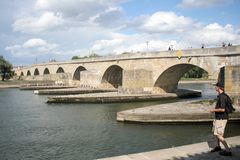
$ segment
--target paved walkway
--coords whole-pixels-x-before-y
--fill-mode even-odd
[[[172,148],[153,151],[140,153],[125,155],[116,157],[104,158],[100,160],[240,160],[240,136],[236,136],[236,137],[227,138],[227,141],[230,145],[232,149],[233,156],[232,157],[228,157],[222,156],[217,153],[209,153],[209,148],[207,144],[207,142],[205,142],[194,144],[177,147]]]

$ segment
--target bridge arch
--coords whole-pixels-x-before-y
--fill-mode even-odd
[[[61,67],[59,67],[56,72],[57,73],[64,73],[64,69]]]
[[[36,68],[34,71],[34,75],[39,75],[39,70]]]
[[[27,76],[31,76],[31,72],[28,70],[27,72]]]
[[[81,71],[85,71],[87,69],[85,67],[81,66],[79,66],[75,71],[73,76],[73,80],[76,80],[81,81],[80,73]]]
[[[123,70],[123,68],[117,65],[113,65],[109,67],[108,67],[104,73],[101,81],[102,84],[109,84],[115,88],[119,88],[117,87],[122,86]]]
[[[47,68],[45,68],[43,74],[43,75],[50,74],[49,69]]]
[[[179,64],[172,66],[168,68],[163,72],[162,73],[157,79],[154,85],[154,89],[156,90],[157,89],[161,91],[169,93],[174,92],[176,91],[179,80],[183,77],[185,73],[186,73],[190,70],[195,67],[198,67],[206,71],[205,69],[195,65],[186,63],[187,64]]]

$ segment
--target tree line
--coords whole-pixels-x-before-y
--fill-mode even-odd
[[[207,72],[201,68],[200,68],[196,66],[196,67],[193,68],[186,73],[184,74],[183,78],[206,78],[207,80],[208,76],[208,72]]]
[[[88,56],[83,56],[85,57],[77,56],[73,56],[72,59],[73,60],[81,59],[88,58],[101,57],[101,56],[95,53],[92,53]]]
[[[1,80],[3,81],[7,79],[10,79],[13,75],[12,68],[13,68],[11,63],[4,59],[4,57],[0,55],[0,72]]]

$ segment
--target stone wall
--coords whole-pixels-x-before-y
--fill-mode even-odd
[[[136,93],[140,93],[150,91],[153,85],[152,71],[147,70],[143,69],[136,69],[134,70],[127,70],[123,71],[123,80],[122,91],[125,92]]]
[[[228,93],[233,99],[234,103],[240,105],[240,66],[226,66],[224,69],[224,77],[225,89],[226,93]]]

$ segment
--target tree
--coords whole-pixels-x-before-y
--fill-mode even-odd
[[[208,73],[204,70],[203,69],[198,67],[195,67],[193,68],[186,73],[183,77],[186,78],[207,78],[208,77]]]
[[[73,56],[72,59],[73,60],[81,59],[82,57],[77,56]]]
[[[89,55],[89,58],[100,57],[101,57],[101,56],[93,52]]]
[[[48,62],[58,62],[54,59],[53,59]]]
[[[6,60],[5,60],[3,56],[0,56],[0,75],[2,76],[2,80],[3,82],[6,78],[10,78],[12,75],[12,64],[11,64]]]

